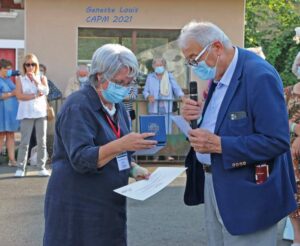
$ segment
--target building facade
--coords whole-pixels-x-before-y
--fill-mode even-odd
[[[214,22],[223,29],[236,45],[243,46],[244,38],[244,16],[245,0],[214,0],[210,1],[200,0],[189,0],[185,1],[177,0],[155,0],[151,1],[135,0],[116,0],[112,1],[102,0],[50,0],[25,0],[25,53],[32,52],[36,54],[41,62],[48,66],[48,77],[55,81],[63,91],[70,77],[74,76],[78,64],[89,64],[93,53],[97,48],[106,43],[120,43],[131,49],[136,55],[140,63],[141,72],[147,74],[151,69],[151,59],[156,56],[162,56],[167,60],[168,70],[173,72],[182,88],[186,89],[190,74],[185,66],[183,57],[176,44],[176,40],[182,27],[191,20],[202,20]]]

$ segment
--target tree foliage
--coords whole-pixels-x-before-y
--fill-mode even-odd
[[[280,74],[285,86],[296,83],[296,78],[291,71],[292,64],[296,55],[300,50],[300,44],[297,45],[293,39],[295,35],[295,27],[300,26],[300,0],[247,0],[246,5],[245,41],[245,47],[253,47],[260,46],[262,47],[267,59],[277,70]]]

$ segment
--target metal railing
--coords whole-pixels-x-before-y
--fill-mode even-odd
[[[167,127],[171,124],[171,131],[167,135],[167,140],[166,147],[164,148],[153,156],[136,156],[139,162],[143,162],[146,163],[156,161],[160,163],[165,162],[169,162],[168,157],[174,157],[173,163],[182,163],[189,149],[189,145],[185,137],[174,124],[171,123],[171,115],[179,115],[181,110],[182,101],[178,99],[169,99],[167,100],[161,100],[157,101],[159,105],[159,101],[167,104],[167,109],[170,109],[170,104],[176,102],[177,104],[177,109],[170,113],[166,114],[167,120]],[[139,94],[139,98],[133,102],[133,106],[136,112],[136,119],[132,121],[132,130],[139,133],[139,115],[143,115],[148,114],[149,101],[141,98]],[[56,100],[50,102],[54,109],[57,115],[57,113],[63,103],[65,99],[64,98]],[[50,129],[48,132],[48,137],[49,141],[53,141],[54,127],[54,123],[50,123]]]

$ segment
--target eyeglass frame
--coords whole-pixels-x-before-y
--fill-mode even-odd
[[[133,79],[131,82],[125,85],[125,82],[123,81],[117,81],[111,80],[109,81],[119,86],[128,87],[135,86],[137,84],[136,79]]]
[[[212,45],[214,43],[209,43],[211,44],[206,45],[193,60],[186,60],[186,65],[190,66],[191,67],[195,67],[197,66],[199,62],[198,63],[198,59],[200,59],[203,54],[207,51],[208,47]]]
[[[24,63],[24,66],[27,67],[35,67],[38,65],[35,63]]]

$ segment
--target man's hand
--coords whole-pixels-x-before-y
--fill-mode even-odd
[[[182,116],[188,121],[194,120],[198,120],[200,117],[202,110],[202,104],[193,100],[192,100],[188,98],[184,98],[183,101],[182,112]]]
[[[222,153],[221,141],[220,137],[206,130],[199,128],[198,129],[194,129],[190,131],[189,132],[189,140],[192,146],[196,152],[203,153]]]

